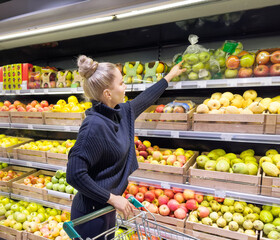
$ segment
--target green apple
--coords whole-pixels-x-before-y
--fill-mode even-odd
[[[54,184],[58,183],[59,179],[58,181],[58,177],[57,179],[54,175],[51,180],[52,183]]]
[[[55,183],[54,185],[53,183],[53,189],[54,191],[58,191],[59,185],[59,183]]]
[[[188,75],[188,79],[191,80],[197,80],[198,78],[198,74],[194,72],[190,72]]]
[[[185,60],[188,64],[193,65],[199,62],[199,58],[197,54],[193,53],[194,54],[189,54],[186,58]]]
[[[226,69],[225,72],[225,77],[228,78],[233,78],[237,77],[238,73],[238,70],[237,69],[231,70],[233,69]]]
[[[216,167],[216,171],[227,172],[228,172],[228,171],[230,167],[230,163],[229,165],[228,161],[224,160],[221,160],[217,162]]]
[[[73,192],[73,193],[75,196],[78,192],[78,190],[74,189]]]
[[[200,62],[205,63],[209,61],[210,60],[210,56],[209,52],[201,52],[200,54],[199,52],[198,58],[199,56],[199,61],[202,61]]]
[[[254,62],[255,59],[253,55],[249,54],[245,54],[247,55],[243,55],[240,60],[240,63],[241,67],[248,68],[252,66],[253,66]]]
[[[59,184],[65,184],[66,181],[65,178],[61,177],[59,180]]]
[[[216,50],[214,54],[214,55],[216,58],[221,57],[225,57],[226,56],[226,52],[225,52],[220,48]]]
[[[208,74],[201,79],[205,80],[210,80],[212,77],[211,73],[209,71],[205,70],[205,73]]]
[[[246,164],[248,169],[249,175],[257,175],[258,171],[258,167],[254,164],[252,163],[248,163]]]
[[[220,157],[219,154],[215,153],[217,152],[212,152],[212,151],[208,153],[207,156],[210,160],[216,160]]]
[[[206,163],[206,162],[210,160],[207,156],[203,155],[201,155],[197,157],[196,160],[197,164],[200,168],[204,168]]]
[[[216,163],[216,161],[212,160],[208,160],[210,161],[207,161],[204,168],[205,168],[205,170],[215,171]]]
[[[191,72],[192,68],[191,65],[187,64],[189,63],[184,62],[182,65],[182,68],[185,68],[187,70],[183,73],[187,73],[186,74]]]
[[[57,170],[56,174],[55,172],[55,177],[58,179],[62,177],[64,172],[61,170]]]
[[[214,64],[213,64],[211,65],[210,66],[210,71],[215,74],[216,72],[217,74],[220,70],[218,65]]]
[[[225,155],[223,156],[231,160],[237,158],[236,155],[237,154],[232,153],[228,153]]]
[[[223,204],[226,206],[233,206],[235,201],[233,200],[235,199],[229,198],[225,198]]]
[[[225,57],[219,57],[216,59],[218,62],[220,67],[225,67],[226,65],[226,61]]]
[[[204,69],[204,64],[201,62],[199,62],[197,63],[192,66],[192,70],[196,73],[200,73],[198,72],[202,69]]]
[[[53,188],[53,184],[54,183],[50,182],[46,184],[46,188],[50,190],[54,189]]]
[[[59,184],[58,191],[61,192],[65,192],[65,185],[63,184]]]
[[[66,193],[71,194],[73,194],[74,188],[72,186],[68,185],[65,189]]]

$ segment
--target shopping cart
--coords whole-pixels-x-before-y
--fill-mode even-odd
[[[196,238],[183,233],[171,228],[164,226],[156,221],[156,219],[152,213],[134,197],[130,197],[128,200],[137,208],[143,208],[147,211],[139,211],[139,214],[130,218],[127,220],[123,219],[118,213],[116,219],[117,219],[115,227],[110,229],[91,239],[87,237],[87,239],[94,240],[99,238],[103,236],[104,239],[127,240],[160,240],[164,239],[177,240],[200,240]],[[115,210],[112,206],[109,206],[71,221],[63,223],[63,228],[68,235],[72,239],[76,238],[82,240],[83,240],[80,236],[75,230],[74,227],[78,225],[82,224]],[[129,230],[123,231],[117,231],[123,227]],[[120,234],[116,235],[115,232],[120,232]],[[148,213],[152,217],[148,218]],[[112,233],[114,237],[111,239]]]

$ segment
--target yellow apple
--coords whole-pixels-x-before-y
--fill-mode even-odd
[[[272,101],[271,98],[265,98],[261,100],[260,103],[264,106],[265,110],[267,110],[269,106]]]
[[[234,98],[231,102],[231,104],[229,105],[234,106],[238,108],[241,108],[244,100],[242,99],[244,98]]]
[[[253,100],[249,98],[249,99],[243,101],[242,108],[247,108],[253,101]]]
[[[234,97],[234,95],[230,92],[224,92],[222,95],[222,97],[224,97],[228,99],[230,101],[232,101]]]
[[[228,99],[229,98],[221,97],[219,100],[221,107],[225,107],[229,106],[230,102]]]
[[[211,99],[219,100],[222,96],[222,93],[218,92],[215,93],[214,92],[211,96]]]
[[[225,114],[239,114],[240,113],[238,108],[234,106],[229,106],[225,108]]]
[[[207,113],[209,112],[209,110],[208,106],[204,104],[199,104],[201,105],[198,105],[196,112],[199,113],[204,113],[202,114]]]
[[[257,92],[254,90],[248,90],[243,93],[243,98],[246,100],[250,98],[250,99],[255,100],[257,97]]]
[[[278,102],[271,102],[268,107],[269,112],[273,114],[277,114],[278,112],[279,107],[280,109],[280,103]]]
[[[250,110],[255,114],[259,114],[263,113],[264,109],[263,105],[261,103],[257,102],[253,102],[249,107]]]
[[[218,109],[222,106],[221,105],[219,101],[215,99],[212,99],[208,101],[207,105],[210,110],[217,109]]]

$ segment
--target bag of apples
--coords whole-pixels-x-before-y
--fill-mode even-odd
[[[273,48],[271,49],[267,49],[259,50],[256,54],[256,64],[254,70],[254,76],[256,77],[275,76],[280,76],[280,48]]]
[[[198,36],[194,35],[189,35],[188,41],[192,44],[190,45],[189,45],[185,51],[182,56],[182,60],[184,60],[182,67],[188,69],[181,76],[182,81],[183,80],[207,80],[211,79],[210,66],[210,58],[211,54],[210,54],[209,50],[198,44],[197,45],[198,40]]]
[[[252,77],[253,75],[253,67],[255,60],[255,53],[250,52],[243,50],[240,47],[240,51],[236,51],[239,43],[233,42],[227,42],[224,47],[224,51],[225,51],[232,55],[227,56],[226,63],[225,78],[245,78]],[[226,44],[231,44],[231,47],[228,48]]]

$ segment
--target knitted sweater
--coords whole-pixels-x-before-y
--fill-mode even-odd
[[[129,175],[138,168],[134,144],[134,122],[137,117],[160,97],[168,85],[167,80],[163,79],[137,96],[134,100],[119,104],[113,109],[102,103],[98,103],[86,112],[86,117],[81,126],[78,135],[76,143],[69,152],[66,177],[67,182],[74,187],[78,191],[73,202],[74,207],[83,212],[88,212],[98,205],[106,205],[111,193],[121,195],[127,187]]]

